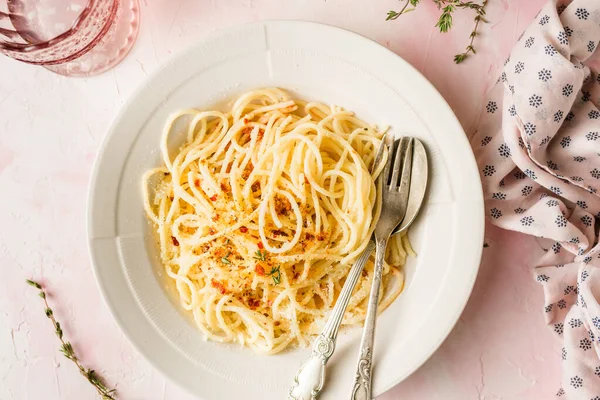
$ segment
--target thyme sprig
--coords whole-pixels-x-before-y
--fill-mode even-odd
[[[478,33],[480,22],[488,22],[485,18],[485,9],[489,0],[484,0],[481,5],[473,1],[451,0],[432,0],[442,12],[435,26],[443,33],[449,32],[453,25],[453,15],[457,9],[466,9],[473,10],[476,14],[474,18],[475,25],[473,31],[469,34],[470,41],[464,52],[454,56],[454,62],[458,64],[464,61],[471,53],[475,54],[474,40]],[[387,13],[387,21],[396,19],[400,16],[414,10],[421,0],[402,0],[404,3],[400,11],[394,11],[392,10]],[[408,7],[410,4],[412,7]]]
[[[272,267],[271,271],[267,274],[267,276],[271,276],[273,280],[274,284],[276,284],[276,285],[281,283],[281,276],[280,265],[275,266],[277,267]]]
[[[40,284],[32,280],[27,279],[25,283],[39,290],[38,296],[44,301],[45,309],[45,315],[52,321],[55,331],[55,333],[61,343],[60,352],[68,359],[75,363],[80,372],[94,387],[103,400],[116,400],[116,389],[109,389],[104,383],[101,377],[92,369],[87,369],[81,365],[75,353],[71,343],[65,340],[63,336],[63,331],[59,322],[55,319],[53,311],[49,306],[47,299],[46,293]]]
[[[258,250],[255,252],[255,256],[253,258],[260,261],[266,261],[266,251],[262,252],[260,251],[262,250]]]

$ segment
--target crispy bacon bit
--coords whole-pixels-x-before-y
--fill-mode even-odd
[[[222,294],[225,294],[227,291],[224,285],[220,282],[214,279],[211,279],[211,286],[216,289]]]
[[[278,215],[282,215],[282,214],[287,216],[292,209],[291,205],[288,199],[283,196],[277,194],[274,198],[275,206],[275,210]]]
[[[311,233],[306,233],[305,235],[305,239],[308,240],[312,240],[314,239],[314,235],[310,234]]]
[[[174,246],[178,246],[180,245],[179,242],[175,236],[171,236],[172,242]]]
[[[258,276],[265,276],[265,271],[261,264],[256,264],[255,267],[255,271]]]
[[[286,236],[284,237],[290,236],[287,233],[281,230],[273,230],[272,232],[275,237],[280,236]]]
[[[254,309],[260,306],[260,300],[251,298],[248,299],[248,304],[251,309]]]
[[[202,252],[206,253],[207,252],[210,250],[210,244],[206,244],[201,247]]]
[[[246,226],[242,226],[239,228],[240,232],[245,233],[249,232],[248,231],[248,228]]]
[[[200,179],[195,179],[194,183],[195,187],[198,187],[199,189],[200,185]]]
[[[217,200],[217,195],[212,195],[214,196],[210,197],[210,200],[214,202],[215,201]]]
[[[324,241],[325,239],[325,235],[321,233],[320,232],[317,236],[317,240],[320,241]]]
[[[363,277],[367,277],[368,276],[368,272],[364,269],[363,269],[361,274],[362,274]]]
[[[228,182],[225,181],[220,183],[220,187],[223,192],[228,193],[230,190],[230,186]]]
[[[247,180],[251,173],[253,169],[253,165],[252,162],[249,162],[246,166],[242,174],[242,178],[245,180]]]
[[[263,243],[259,241],[257,245],[259,249],[262,249],[260,250],[264,249],[264,247]]]
[[[254,182],[251,187],[252,191],[255,192],[261,189],[261,185],[260,182],[256,181],[258,182]]]

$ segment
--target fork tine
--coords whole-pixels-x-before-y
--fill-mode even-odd
[[[392,175],[389,181],[391,191],[396,188],[398,184],[402,166],[402,162],[405,151],[407,145],[408,139],[403,136],[397,143],[396,151],[394,157],[394,165]]]
[[[391,165],[394,158],[392,153],[393,149],[394,139],[391,134],[386,134],[385,138],[384,138],[388,152],[387,157],[386,164],[380,176],[381,176],[384,187],[388,184]]]
[[[399,183],[399,191],[402,197],[403,198],[407,198],[409,194],[410,185],[412,169],[413,144],[414,142],[411,137],[408,141],[404,155],[404,163],[402,171],[401,179]]]

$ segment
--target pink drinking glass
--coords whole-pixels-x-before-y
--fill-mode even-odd
[[[57,73],[70,76],[87,76],[101,73],[111,68],[123,59],[132,47],[137,36],[139,25],[139,0],[0,0],[0,52],[17,60],[42,66]]]

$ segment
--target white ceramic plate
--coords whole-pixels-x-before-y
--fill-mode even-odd
[[[261,356],[238,346],[206,342],[191,320],[180,309],[156,256],[155,245],[143,212],[140,180],[144,171],[161,163],[158,147],[162,127],[169,114],[181,108],[210,108],[223,103],[248,90],[268,86],[279,86],[303,98],[338,104],[358,113],[361,118],[382,125],[389,124],[397,135],[404,133],[419,137],[427,145],[431,166],[430,188],[424,209],[411,231],[410,238],[418,254],[407,266],[407,284],[403,293],[378,319],[375,353],[374,393],[381,394],[411,374],[435,351],[449,333],[460,315],[471,292],[480,261],[484,227],[482,194],[475,161],[464,132],[448,105],[428,81],[402,59],[385,48],[361,36],[333,27],[308,22],[276,21],[239,26],[222,31],[179,54],[148,79],[123,108],[110,129],[97,161],[89,196],[89,244],[97,281],[116,320],[138,350],[167,376],[202,399],[283,399],[298,368],[309,354],[310,349],[297,349],[273,356]],[[361,329],[351,329],[341,332],[335,354],[329,362],[327,381],[321,399],[346,399],[351,386]]]

